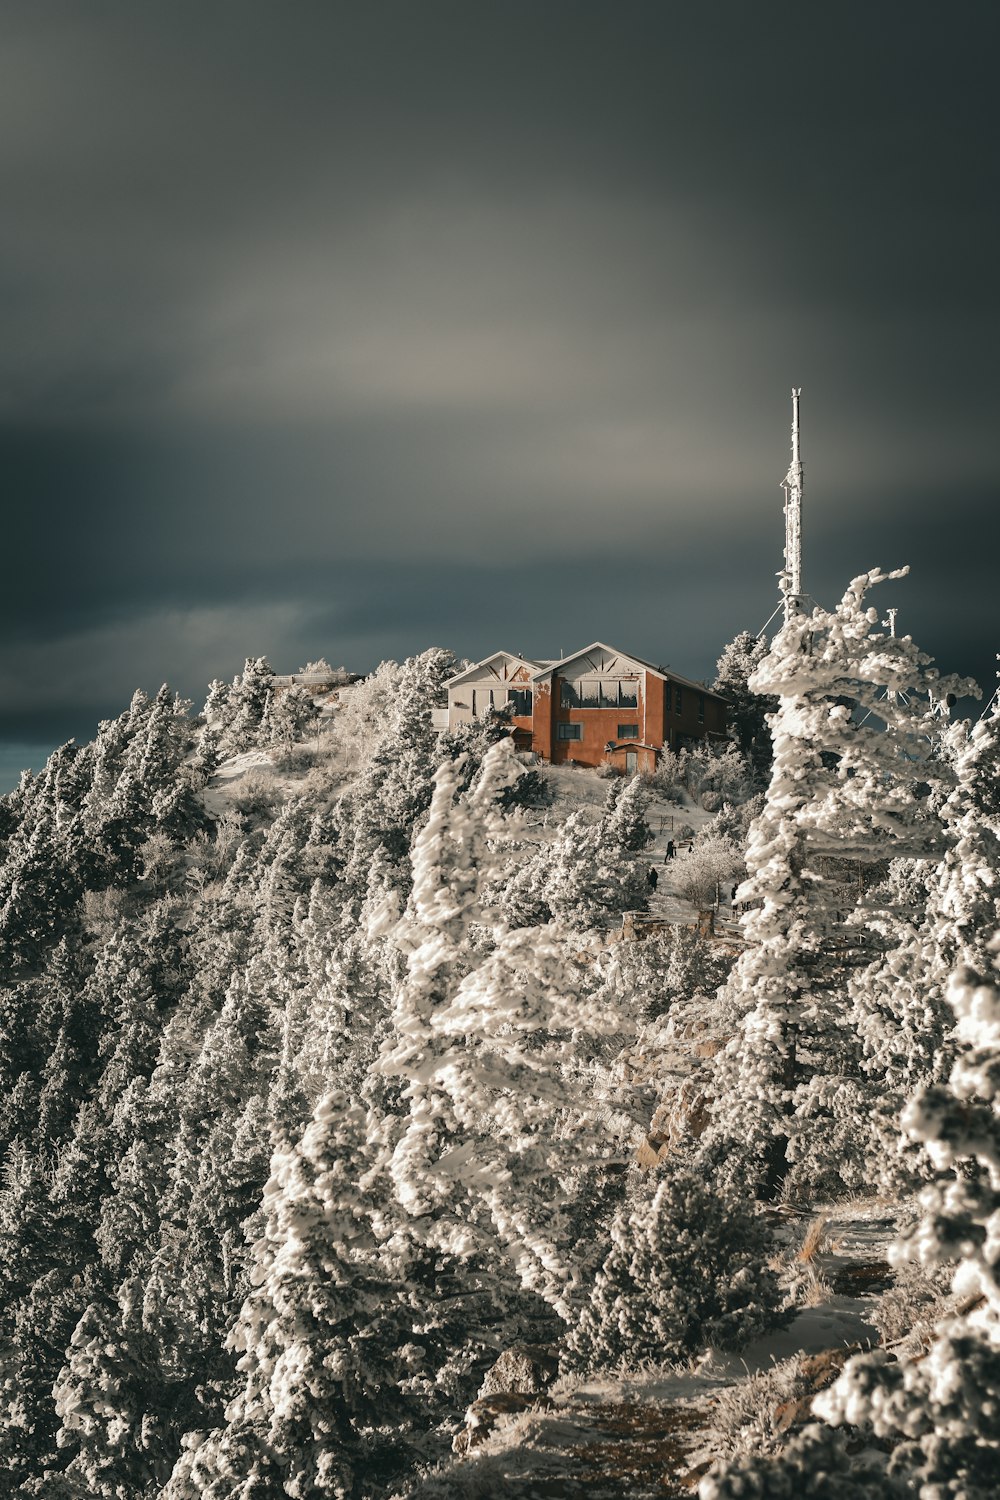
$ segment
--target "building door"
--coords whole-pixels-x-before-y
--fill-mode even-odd
[[[628,750],[625,756],[625,768],[627,776],[637,773],[637,768],[638,756],[636,751]]]

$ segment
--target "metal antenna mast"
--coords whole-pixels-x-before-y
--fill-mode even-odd
[[[782,485],[785,495],[784,511],[786,526],[785,553],[785,567],[780,575],[786,624],[793,617],[803,611],[804,605],[802,586],[802,504],[804,471],[800,453],[800,403],[801,388],[792,388],[792,418],[791,463]]]

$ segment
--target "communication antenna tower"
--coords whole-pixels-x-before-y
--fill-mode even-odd
[[[785,623],[804,611],[804,597],[802,587],[802,505],[804,474],[800,448],[800,402],[801,388],[792,388],[791,463],[782,485],[785,496],[784,512],[785,518],[785,566],[779,576],[783,597]]]

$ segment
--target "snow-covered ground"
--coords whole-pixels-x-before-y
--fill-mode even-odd
[[[819,1252],[809,1262],[818,1287],[814,1305],[802,1307],[783,1327],[777,1328],[734,1355],[708,1350],[687,1368],[653,1370],[597,1380],[561,1379],[538,1406],[500,1418],[491,1434],[466,1457],[450,1464],[427,1496],[533,1496],[643,1499],[691,1493],[699,1475],[720,1453],[717,1412],[721,1395],[749,1385],[753,1377],[795,1356],[842,1356],[845,1350],[878,1342],[871,1314],[884,1275],[886,1251],[895,1234],[895,1215],[882,1200],[783,1212],[779,1233],[794,1247],[816,1215],[826,1219]],[[838,1289],[857,1282],[857,1292]]]

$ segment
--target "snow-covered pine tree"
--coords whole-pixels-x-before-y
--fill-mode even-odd
[[[891,1471],[922,1492],[984,1500],[995,1493],[1000,1451],[1000,1249],[995,1233],[1000,1207],[1000,987],[994,962],[977,969],[962,963],[949,981],[946,998],[955,1015],[960,1050],[947,1084],[923,1090],[903,1111],[903,1130],[924,1145],[937,1171],[937,1180],[921,1196],[922,1219],[897,1248],[898,1258],[916,1260],[923,1266],[954,1266],[953,1290],[971,1309],[942,1326],[925,1359],[892,1361],[877,1356],[852,1362],[816,1410],[829,1421],[871,1422],[877,1436],[901,1442],[892,1456]],[[993,939],[992,952],[1000,954],[1000,939]]]
[[[457,1336],[447,1298],[420,1298],[406,1242],[398,1242],[377,1166],[379,1125],[340,1091],[321,1100],[299,1144],[276,1152],[264,1196],[265,1232],[256,1247],[253,1286],[242,1307],[230,1341],[238,1356],[240,1388],[226,1411],[226,1425],[203,1440],[189,1438],[161,1500],[220,1500],[237,1495],[260,1500],[352,1500],[379,1493],[414,1461],[416,1447],[428,1449],[430,1430],[440,1415],[441,1392],[435,1390],[434,1370],[447,1362],[450,1341]]]
[[[814,1186],[825,1178],[829,1191],[838,1189],[840,1163],[856,1148],[855,1093],[850,1089],[841,1129],[838,1123],[841,1082],[860,1072],[857,1037],[845,1024],[847,971],[855,962],[843,921],[854,908],[857,867],[893,857],[930,857],[945,844],[931,790],[948,785],[948,767],[935,751],[945,697],[973,686],[957,679],[942,679],[910,638],[883,633],[866,597],[872,586],[900,575],[874,571],[854,579],[836,610],[791,618],[780,631],[750,681],[755,691],[777,695],[779,707],[770,720],[775,760],[763,812],[751,827],[740,899],[752,905],[744,923],[747,943],[730,980],[730,998],[742,1017],[737,1035],[717,1060],[714,1082],[715,1114],[704,1148],[719,1154],[720,1170],[748,1176],[766,1196],[776,1193],[796,1160]]]
[[[709,1345],[738,1348],[776,1320],[780,1299],[776,1275],[766,1265],[773,1244],[763,1225],[741,1202],[706,1185],[703,1174],[676,1160],[660,1181],[643,1181],[616,1216],[610,1230],[611,1246],[600,1267],[567,1342],[571,1362],[586,1371],[680,1360]]]
[[[4,862],[0,869],[0,972],[11,978],[39,973],[52,946],[61,938],[64,928],[69,925],[82,891],[81,873],[71,837],[73,823],[63,821],[64,810],[55,799],[40,795],[33,802],[7,846]]]
[[[210,776],[220,762],[220,747],[231,724],[233,715],[231,703],[232,690],[228,684],[216,679],[210,683],[207,697],[201,713],[204,723],[199,736],[194,762],[203,775]]]
[[[521,774],[510,739],[504,739],[488,751],[477,784],[458,801],[462,762],[449,760],[438,767],[428,820],[415,838],[412,857],[413,887],[405,919],[394,938],[407,955],[407,971],[393,1002],[391,1034],[377,1068],[384,1076],[406,1080],[407,1119],[394,1149],[392,1173],[400,1203],[415,1219],[434,1215],[430,1229],[443,1245],[467,1243],[462,1204],[455,1202],[451,1176],[439,1173],[437,1163],[457,1145],[462,1133],[452,1113],[449,1097],[434,1081],[435,1060],[448,1049],[433,1023],[474,961],[468,932],[478,909],[481,888],[492,868],[488,840],[500,820],[496,797]]]
[[[613,1086],[602,1093],[594,1072],[602,1053],[617,1051],[636,1023],[624,998],[588,981],[574,951],[580,941],[556,926],[500,932],[493,948],[469,945],[469,929],[489,867],[489,838],[498,791],[518,770],[509,740],[489,751],[478,783],[459,799],[453,762],[440,768],[429,820],[414,842],[412,905],[398,939],[409,950],[408,970],[394,1004],[392,1040],[379,1061],[379,1072],[404,1080],[409,1114],[393,1150],[392,1171],[400,1203],[412,1217],[414,1235],[460,1259],[486,1252],[495,1265],[498,1249],[523,1286],[568,1320],[588,1253],[581,1249],[581,1219],[594,1216],[593,1196],[602,1193],[601,1173],[625,1160],[639,1120],[620,1114]]]
[[[618,783],[618,794],[612,803],[610,793],[605,811],[605,822],[607,831],[610,836],[617,838],[622,848],[629,852],[639,852],[651,842],[653,835],[645,815],[648,798],[642,778],[638,774],[624,783]]]
[[[392,869],[382,855],[375,858],[358,920],[342,907],[342,892],[316,880],[295,924],[294,939],[304,973],[299,1003],[288,1007],[282,1019],[282,1050],[272,1094],[298,1094],[306,1106],[306,1115],[333,1085],[373,1103],[372,1088],[365,1083],[385,1034],[392,997],[401,980],[405,961],[389,935],[400,918],[400,903],[392,882]],[[277,1124],[284,1121],[288,1109],[275,1098],[272,1113]]]
[[[765,781],[771,766],[772,748],[768,718],[778,707],[775,693],[751,687],[750,682],[767,652],[767,639],[742,631],[724,649],[718,660],[713,690],[722,694],[728,701],[727,718],[730,735],[751,763],[762,785]]]
[[[0,1426],[0,1472],[12,1477],[23,1457],[17,1428],[30,1431],[34,1466],[56,1465],[55,1443],[58,1420],[51,1391],[73,1329],[93,1298],[102,1296],[106,1285],[96,1233],[116,1166],[130,1143],[122,1126],[130,1118],[129,1101],[134,1090],[145,1084],[156,1058],[162,1022],[159,1006],[166,1010],[173,999],[180,938],[167,915],[154,909],[145,919],[124,927],[105,945],[73,1006],[74,1029],[85,1034],[86,1049],[74,1049],[82,1069],[69,1079],[68,1105],[78,1102],[70,1124],[68,1110],[56,1111],[53,1095],[62,1075],[64,1054],[55,1051],[39,1106],[39,1131],[34,1150],[48,1153],[44,1200],[33,1205],[24,1229],[8,1242],[5,1284],[6,1379],[17,1387],[21,1422]],[[18,1263],[29,1280],[22,1285]]]
[[[132,744],[140,733],[149,714],[150,702],[146,694],[139,690],[133,696],[128,710],[115,720],[101,721],[95,742],[92,780],[84,801],[84,819],[89,832],[96,833],[102,829],[110,814],[110,809],[123,772],[126,756]]]
[[[505,870],[490,898],[504,921],[513,926],[541,925],[553,920],[579,931],[610,926],[625,911],[644,910],[648,900],[647,868],[623,848],[618,829],[611,827],[607,817],[592,823],[583,810],[570,812],[552,839],[538,846],[533,853],[520,855],[513,870]]]
[[[228,720],[218,748],[220,756],[234,755],[255,747],[261,739],[261,730],[265,717],[269,714],[273,697],[273,684],[274,672],[264,656],[256,658],[247,658],[241,675],[232,681],[228,708],[222,717]]]
[[[645,1021],[655,1025],[677,1005],[682,1005],[696,996],[703,997],[705,1009],[711,1004],[710,999],[725,982],[733,966],[733,956],[727,948],[701,935],[692,928],[673,924],[665,932],[653,934],[639,942],[619,944],[612,950],[617,971],[616,985],[627,995]]]
[[[400,683],[404,669],[399,663],[389,660],[380,663],[374,672],[339,694],[337,711],[333,718],[331,734],[338,760],[343,765],[356,772],[367,764],[373,749],[381,740],[397,703]]]
[[[922,1218],[894,1250],[895,1260],[915,1260],[925,1268],[950,1267],[959,1311],[938,1326],[932,1342],[916,1356],[879,1351],[851,1359],[834,1385],[815,1399],[813,1412],[835,1428],[815,1424],[794,1437],[780,1457],[720,1466],[700,1483],[699,1500],[731,1500],[750,1495],[766,1500],[807,1492],[821,1500],[880,1500],[884,1497],[918,1496],[943,1500],[994,1500],[1000,1456],[1000,1247],[995,1230],[1000,1206],[1000,992],[994,966],[985,972],[962,966],[948,983],[947,998],[956,1018],[960,1050],[947,1084],[928,1088],[912,1100],[903,1114],[903,1129],[930,1152],[938,1177],[921,1195]]]
[[[58,1380],[61,1406],[69,1415],[58,1439],[68,1476],[100,1476],[110,1496],[118,1483],[127,1495],[136,1473],[151,1465],[162,1478],[169,1472],[184,1430],[216,1422],[233,1377],[233,1360],[222,1344],[244,1294],[249,1250],[240,1226],[255,1211],[266,1176],[272,1141],[262,1104],[275,1063],[275,1013],[283,1003],[276,955],[263,945],[252,958],[234,918],[243,911],[236,891],[222,897],[217,930],[200,933],[191,964],[197,981],[169,1022],[158,1064],[145,1090],[129,1089],[116,1109],[115,1124],[136,1132],[106,1153],[122,1164],[101,1205],[95,1237],[104,1274],[101,1295],[91,1298],[89,1327],[104,1329],[106,1343],[95,1345],[90,1334],[69,1353]],[[171,983],[161,974],[155,987],[165,1000],[171,996]],[[261,928],[265,913],[246,913]],[[215,985],[225,985],[221,1011]]]
[[[101,1296],[90,1303],[74,1330],[66,1352],[66,1362],[54,1384],[53,1395],[56,1413],[61,1422],[58,1443],[72,1455],[60,1476],[60,1493],[75,1493],[75,1486],[92,1500],[136,1500],[137,1495],[156,1494],[169,1476],[179,1437],[176,1428],[179,1413],[170,1388],[150,1377],[158,1365],[154,1341],[143,1325],[142,1288],[137,1278],[124,1283],[116,1300]]]
[[[268,720],[269,742],[286,748],[305,738],[316,721],[317,713],[311,692],[300,685],[294,684],[275,697]]]
[[[955,758],[957,783],[942,813],[953,842],[942,863],[937,902],[940,926],[930,937],[959,965],[983,968],[993,935],[1000,926],[1000,700],[958,745]]]
[[[949,976],[961,963],[981,969],[986,962],[987,945],[1000,925],[1000,715],[995,708],[971,730],[965,722],[953,725],[941,747],[953,766],[956,782],[940,811],[948,844],[940,858],[911,869],[894,869],[895,880],[887,892],[891,910],[868,921],[878,929],[883,952],[850,982],[853,1015],[864,1049],[865,1090],[858,1107],[868,1119],[889,1181],[911,1182],[915,1171],[921,1170],[921,1156],[909,1149],[902,1157],[896,1149],[901,1102],[920,1087],[945,1080],[953,1057],[953,1018],[944,996]]]
[[[353,786],[338,806],[338,829],[346,857],[344,878],[358,903],[363,897],[372,860],[379,849],[400,869],[399,886],[403,891],[409,884],[407,864],[413,831],[430,806],[435,769],[438,763],[438,734],[432,723],[432,714],[444,682],[454,669],[454,656],[438,647],[406,660],[394,688],[394,695],[381,732]]]

